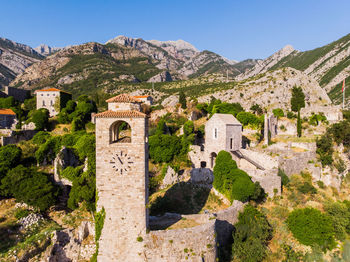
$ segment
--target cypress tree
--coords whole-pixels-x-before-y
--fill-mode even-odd
[[[188,108],[187,107],[186,101],[186,97],[183,91],[180,91],[179,96],[179,103],[181,104],[181,108],[184,109]]]
[[[297,136],[300,137],[301,137],[302,133],[302,125],[300,115],[300,110],[298,111],[297,124]]]

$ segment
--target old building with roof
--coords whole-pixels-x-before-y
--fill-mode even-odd
[[[17,122],[16,113],[11,109],[0,109],[0,129],[14,129]]]
[[[153,100],[152,96],[148,95],[138,95],[140,96],[135,96],[133,97],[139,100],[143,103],[148,105],[152,105],[153,104]]]
[[[55,116],[59,113],[61,108],[64,108],[67,102],[72,99],[72,95],[68,93],[63,91],[56,88],[46,88],[44,89],[38,90],[35,92],[36,96],[36,99],[37,109],[44,108],[46,108],[49,112],[51,117]]]

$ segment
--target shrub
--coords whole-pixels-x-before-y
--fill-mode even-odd
[[[20,208],[16,210],[14,215],[16,219],[20,219],[25,217],[29,215],[30,213],[30,211],[26,209],[24,209]]]
[[[42,109],[35,110],[31,116],[31,118],[26,122],[33,122],[35,125],[35,130],[44,130],[48,128],[49,112],[47,109],[41,108]]]
[[[275,117],[279,118],[280,117],[284,117],[284,111],[280,108],[275,108],[277,109],[273,109],[272,111]]]
[[[251,106],[250,109],[254,114],[258,114],[259,115],[263,114],[263,111],[260,105],[256,104],[255,104]]]
[[[333,146],[332,142],[333,142],[331,135],[329,133],[325,133],[327,134],[322,135],[320,139],[318,137],[316,141],[316,145],[317,147],[316,152],[319,156],[319,159],[322,165],[322,166],[331,165],[333,162],[333,156],[332,158],[333,150]]]
[[[71,181],[75,181],[74,180],[79,177],[82,172],[82,167],[79,166],[75,168],[71,166],[68,166],[61,172],[60,176],[65,178]]]
[[[287,186],[289,182],[289,179],[285,172],[281,169],[279,167],[278,172],[278,176],[282,177],[281,178],[282,186]]]
[[[49,132],[43,131],[38,131],[40,132],[36,133],[32,139],[33,143],[37,145],[41,145],[45,143],[50,137],[51,139],[51,134]]]
[[[72,131],[75,132],[75,131],[84,130],[85,128],[85,124],[82,118],[83,117],[75,117],[72,122]]]
[[[237,120],[241,122],[243,126],[247,126],[249,125],[253,127],[258,128],[262,125],[263,121],[255,115],[249,112],[241,112],[237,114]]]
[[[42,163],[46,160],[48,162],[52,162],[61,148],[61,137],[57,136],[53,137],[52,137],[49,139],[42,145],[39,148],[35,153],[35,156],[38,163]]]
[[[4,178],[8,171],[9,170],[19,164],[22,154],[22,150],[18,147],[14,145],[5,145],[7,146],[0,147],[0,183],[3,176]]]
[[[2,184],[1,188],[3,192],[6,196],[11,196],[16,198],[16,201],[20,202],[22,201],[27,204],[36,207],[41,211],[43,211],[47,209],[55,203],[58,195],[59,190],[48,178],[45,174],[39,172],[34,168],[28,168],[20,165],[15,168],[9,171],[5,178],[2,180]]]
[[[294,86],[292,89],[291,106],[292,111],[296,112],[300,111],[301,108],[305,107],[305,96],[303,92],[301,87]]]
[[[95,152],[95,136],[92,134],[85,134],[79,138],[74,146],[75,150],[76,149],[80,160],[84,160],[89,154],[94,154]]]
[[[194,124],[193,122],[189,120],[190,121],[186,121],[183,127],[184,135],[187,136],[188,136],[194,133]]]
[[[300,115],[300,111],[298,111],[297,122],[297,136],[300,137],[302,136],[302,125]]]
[[[94,176],[89,172],[85,172],[80,175],[80,176],[73,180],[73,184],[69,195],[68,203],[67,203],[69,208],[71,209],[75,209],[80,205],[78,204],[84,201],[88,210],[94,210],[95,208],[95,190],[96,188],[95,183],[96,181]]]
[[[346,204],[341,202],[332,202],[325,205],[325,209],[326,213],[330,216],[335,233],[335,237],[339,240],[344,241],[346,237],[346,233],[350,233],[350,211]]]
[[[181,139],[176,136],[168,135],[154,135],[149,138],[149,151],[150,157],[154,162],[158,163],[167,162],[165,163],[172,161],[174,157],[180,153],[182,147],[181,146]]]
[[[287,224],[293,235],[301,244],[312,246],[310,245],[316,244],[325,249],[330,249],[334,248],[335,244],[334,237],[334,232],[331,218],[327,215],[322,213],[318,210],[313,208],[305,208],[301,209],[296,209],[288,215]]]
[[[239,103],[228,103],[224,102],[223,104],[220,100],[214,100],[213,105],[211,102],[208,109],[211,114],[218,113],[231,114],[235,116],[239,113],[245,110],[243,108]],[[212,110],[209,109],[212,108]]]
[[[267,253],[267,245],[272,236],[272,229],[267,220],[265,216],[251,205],[247,205],[244,209],[244,211],[239,214],[238,221],[235,225],[235,230],[233,234],[234,242],[232,246],[232,253],[234,258],[242,261],[251,262],[262,261],[266,257]]]
[[[309,182],[304,182],[303,184],[298,186],[297,188],[300,192],[305,194],[309,193],[311,194],[315,194],[317,193],[317,189]]]
[[[288,113],[287,111],[287,118],[290,119],[296,118],[296,116],[293,112],[289,111]]]

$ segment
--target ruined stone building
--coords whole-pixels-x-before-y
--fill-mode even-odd
[[[51,117],[55,116],[60,112],[60,108],[64,108],[67,102],[72,99],[72,98],[71,94],[55,88],[44,88],[46,89],[38,90],[36,92],[36,99],[37,109],[44,108],[46,108],[49,112]]]
[[[22,102],[24,102],[24,100],[30,97],[30,92],[31,91],[22,89],[6,86],[5,87],[3,91],[0,91],[0,97],[4,97],[13,96],[15,100]]]
[[[15,128],[15,126],[17,122],[16,114],[13,110],[9,109],[0,109],[0,129],[10,129]]]
[[[281,179],[277,175],[278,163],[267,155],[259,152],[248,149],[242,148],[242,125],[232,114],[218,114],[216,113],[209,119],[205,125],[205,143],[201,146],[192,146],[189,155],[194,168],[202,168],[206,167],[212,169],[215,164],[215,160],[218,153],[223,150],[231,153],[232,157],[236,162],[239,168],[247,172],[251,177],[253,182],[258,181],[260,184],[269,195],[274,195],[275,188],[279,194],[281,191]],[[266,120],[267,128],[271,128],[272,133],[276,134],[275,131],[278,122],[273,118],[269,118],[269,122]]]

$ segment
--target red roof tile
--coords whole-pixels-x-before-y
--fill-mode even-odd
[[[137,111],[115,111],[107,110],[109,111],[102,112],[95,115],[96,118],[146,118],[147,116],[147,115],[141,112]]]
[[[0,109],[0,115],[16,115],[16,114],[13,110],[9,109]]]
[[[134,96],[134,98],[146,98],[150,96],[148,95],[144,95],[140,96]]]
[[[118,95],[107,100],[106,101],[107,103],[114,102],[124,102],[137,103],[141,103],[141,101],[134,97],[127,94],[122,94]]]
[[[45,89],[37,90],[37,92],[41,92],[45,91],[46,92],[53,91],[57,91],[61,92],[61,90],[54,88],[43,88]]]

